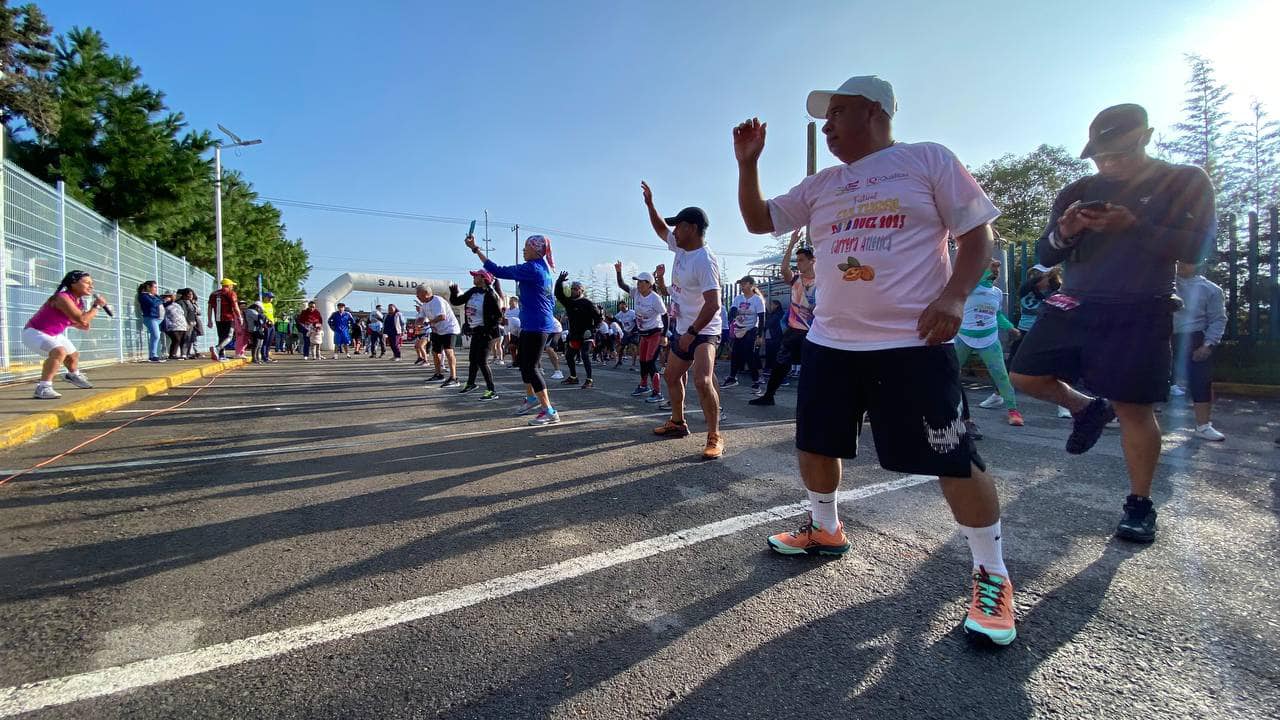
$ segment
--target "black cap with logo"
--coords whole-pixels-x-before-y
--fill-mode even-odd
[[[1136,104],[1122,104],[1107,108],[1100,112],[1090,124],[1089,133],[1089,141],[1080,155],[1081,159],[1087,159],[1099,154],[1118,152],[1128,152],[1138,148],[1135,139],[1129,136],[1137,129],[1148,129],[1148,116],[1144,108]]]
[[[697,226],[704,231],[709,225],[709,221],[706,214],[702,209],[695,207],[687,207],[680,211],[675,217],[665,218],[666,224],[673,227],[682,222],[688,222]]]

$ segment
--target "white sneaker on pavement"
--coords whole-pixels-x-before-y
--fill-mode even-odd
[[[1225,435],[1214,428],[1210,422],[1197,427],[1193,434],[1199,439],[1216,442],[1221,442],[1225,440]]]
[[[560,370],[556,370],[553,374],[550,379],[556,380],[560,380],[564,378],[563,374]]]
[[[1175,384],[1170,387],[1169,392],[1172,397],[1182,397],[1186,395],[1186,391],[1179,385]]]
[[[52,386],[52,384],[46,384],[40,383],[36,385],[33,397],[36,399],[44,399],[48,400],[57,399],[63,397]]]
[[[1068,419],[1072,418],[1071,412],[1066,408],[1062,406],[1057,406],[1057,417],[1061,419]]]
[[[986,409],[991,409],[1003,407],[1004,403],[1002,396],[998,393],[992,393],[989,397],[980,403],[979,407]]]
[[[74,373],[69,372],[64,374],[63,378],[80,389],[91,389],[94,387],[83,372],[78,371]]]

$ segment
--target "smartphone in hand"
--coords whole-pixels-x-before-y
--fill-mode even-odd
[[[1077,210],[1084,210],[1100,212],[1108,209],[1110,203],[1106,201],[1096,200],[1095,201],[1083,202],[1077,206]]]

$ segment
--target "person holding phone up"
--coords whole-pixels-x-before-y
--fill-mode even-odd
[[[1037,262],[1046,267],[1063,263],[1065,282],[1060,291],[1044,300],[1038,320],[1024,339],[1014,359],[1011,378],[1018,391],[1067,408],[1073,415],[1073,429],[1065,447],[1070,454],[1083,454],[1096,443],[1108,422],[1118,416],[1130,488],[1116,536],[1135,542],[1153,542],[1157,519],[1150,495],[1162,440],[1152,404],[1165,400],[1171,363],[1172,316],[1179,304],[1174,293],[1175,265],[1178,261],[1198,263],[1206,256],[1217,233],[1213,189],[1207,174],[1198,167],[1171,164],[1146,155],[1153,132],[1143,107],[1125,103],[1101,111],[1089,126],[1089,140],[1080,157],[1093,160],[1099,172],[1067,185],[1055,200],[1045,232],[1037,244]],[[1084,395],[1067,384],[1078,381],[1098,397]]]

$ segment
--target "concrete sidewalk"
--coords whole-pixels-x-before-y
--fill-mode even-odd
[[[0,386],[0,446],[0,450],[8,449],[73,422],[79,422],[155,394],[205,377],[209,377],[246,364],[248,360],[230,360],[218,363],[205,359],[159,363],[139,362],[102,366],[84,370],[95,387],[87,390],[77,388],[64,380],[61,371],[55,377],[54,386],[63,397],[56,400],[36,400],[32,396],[35,381],[23,381]]]

